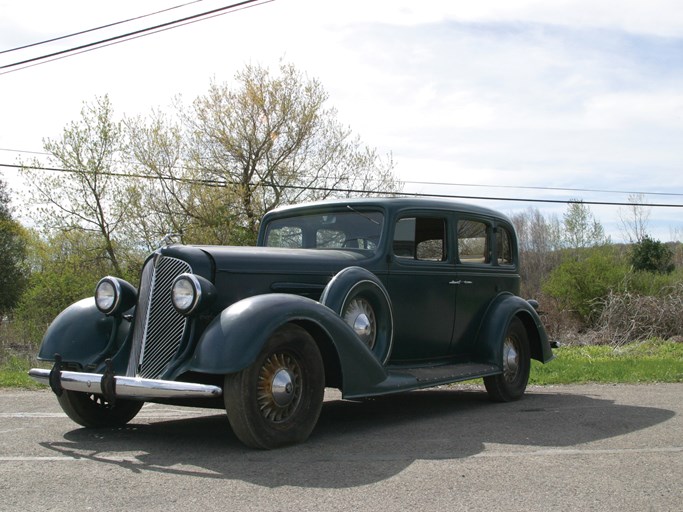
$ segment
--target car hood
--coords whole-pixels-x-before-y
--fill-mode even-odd
[[[234,247],[204,246],[200,248],[214,260],[216,272],[241,273],[315,273],[322,272],[326,273],[365,261],[374,255],[359,251],[345,250],[294,249],[259,247]]]

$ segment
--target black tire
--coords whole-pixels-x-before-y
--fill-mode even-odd
[[[58,398],[58,402],[68,417],[78,424],[90,428],[119,427],[126,424],[135,417],[145,402],[131,400],[117,399],[113,405],[106,401],[102,395],[64,390]]]
[[[530,370],[530,353],[528,335],[523,323],[519,318],[515,317],[510,322],[503,344],[503,373],[497,375],[484,378],[484,383],[490,398],[498,402],[507,402],[517,400],[523,396],[528,382]]]
[[[287,324],[276,331],[270,338],[253,365],[239,372],[225,376],[224,393],[225,407],[231,427],[238,438],[247,446],[262,449],[271,449],[304,441],[309,437],[317,422],[322,406],[325,382],[323,361],[316,343],[306,330],[294,324]]]

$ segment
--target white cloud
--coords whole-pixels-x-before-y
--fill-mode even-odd
[[[639,91],[637,92],[617,92],[601,94],[591,98],[586,106],[585,113],[587,120],[587,124],[597,128],[642,127],[655,125],[663,128],[683,130],[683,92],[675,91]]]
[[[348,0],[344,2],[326,3],[325,10],[340,23],[387,23],[407,26],[448,21],[484,23],[534,23],[580,27],[600,28],[667,37],[680,37],[683,33],[683,11],[678,0],[484,0],[465,2],[455,2],[448,0],[424,0],[417,2],[410,0],[395,0],[391,2],[369,2],[362,0]]]
[[[452,2],[446,1],[277,0],[261,6],[0,77],[1,148],[40,150],[42,137],[57,137],[67,122],[78,118],[82,102],[108,93],[118,114],[146,114],[152,107],[167,106],[176,93],[188,101],[207,90],[209,79],[228,80],[248,62],[274,66],[281,57],[322,82],[341,118],[370,145],[392,153],[402,177],[410,180],[628,190],[683,190],[683,147],[683,13],[678,0],[553,0]],[[0,0],[0,50],[169,6],[168,1],[150,0],[142,4],[129,0],[106,4],[83,0],[69,2]],[[209,0],[159,18],[156,22],[225,5],[221,0]],[[556,196],[556,192],[527,190],[524,194]],[[10,62],[13,54],[0,55],[0,65]],[[135,27],[151,24],[147,19]]]

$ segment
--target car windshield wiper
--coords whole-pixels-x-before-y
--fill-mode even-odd
[[[380,225],[380,222],[372,218],[367,215],[360,212],[349,205],[347,205],[347,209],[348,209],[353,212],[362,217],[377,225]]]

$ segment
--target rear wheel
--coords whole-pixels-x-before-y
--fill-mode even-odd
[[[233,430],[239,439],[249,447],[269,449],[305,441],[310,435],[317,422],[322,406],[325,382],[323,361],[315,341],[305,329],[289,323],[276,331],[269,340],[253,365],[241,371],[225,376],[224,395],[226,411]]]
[[[503,359],[502,364],[503,370],[502,374],[484,378],[484,383],[490,398],[495,401],[504,402],[517,400],[523,396],[527,385],[530,371],[530,353],[528,335],[523,323],[519,318],[514,317],[511,321],[503,343]]]
[[[64,412],[75,422],[82,426],[94,428],[123,426],[135,417],[145,402],[131,400],[117,399],[113,404],[107,401],[102,395],[65,390],[58,397],[58,401]]]

